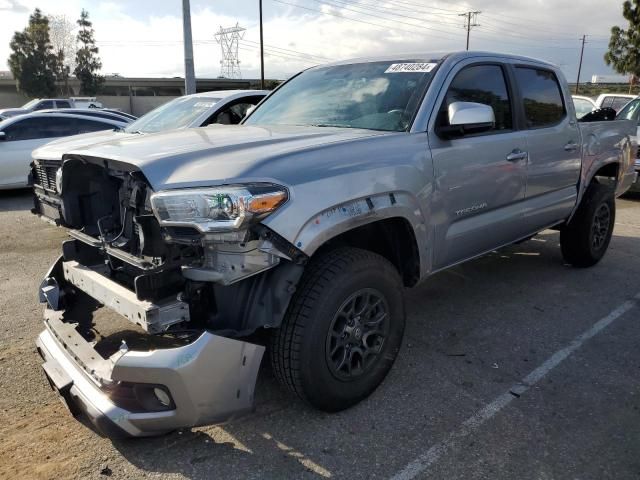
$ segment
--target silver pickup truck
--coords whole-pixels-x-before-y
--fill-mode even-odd
[[[285,388],[319,410],[336,411],[352,406],[372,393],[388,373],[401,346],[405,320],[403,292],[437,272],[505,245],[524,240],[549,227],[559,230],[563,257],[576,268],[594,265],[605,255],[614,228],[615,200],[634,181],[635,125],[625,120],[578,124],[568,87],[558,67],[537,60],[490,53],[467,52],[444,55],[427,54],[346,61],[307,69],[278,88],[239,126],[218,125],[108,142],[67,152],[58,182],[70,237],[42,282],[39,299],[45,304],[44,329],[36,341],[46,375],[74,412],[83,412],[106,435],[150,436],[180,427],[222,422],[252,409],[256,377],[266,347],[276,376]]]

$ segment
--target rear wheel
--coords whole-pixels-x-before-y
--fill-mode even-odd
[[[372,252],[353,248],[340,248],[313,259],[308,267],[280,328],[272,334],[271,349],[272,365],[277,378],[286,388],[316,408],[327,411],[338,411],[349,407],[368,396],[383,380],[394,362],[401,344],[405,320],[401,279],[393,265],[384,258]]]
[[[561,229],[560,236],[561,249],[564,259],[573,266],[584,268],[592,266],[599,262],[606,252],[612,236],[615,219],[615,201],[614,188],[594,182],[588,188],[576,213],[570,222]]]

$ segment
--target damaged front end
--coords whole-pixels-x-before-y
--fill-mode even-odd
[[[264,348],[245,339],[259,329],[279,327],[307,258],[288,242],[258,222],[288,200],[286,189],[269,184],[236,185],[209,189],[189,189],[154,193],[139,170],[129,165],[100,159],[71,158],[65,161],[60,188],[72,239],[63,243],[63,253],[42,282],[39,299],[45,304],[45,328],[36,341],[49,382],[63,397],[73,413],[82,412],[106,435],[144,436],[162,433],[176,428],[223,422],[252,409],[255,383]]]

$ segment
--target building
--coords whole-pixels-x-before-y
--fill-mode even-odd
[[[622,75],[592,75],[591,82],[593,84],[629,84],[629,77]]]
[[[96,97],[105,107],[116,108],[135,115],[139,116],[160,105],[174,98],[184,95],[184,79],[180,77],[166,78],[130,78],[117,75],[106,76],[101,93]],[[196,90],[200,92],[216,90],[245,89],[260,89],[260,80],[252,79],[234,79],[216,78],[214,79],[197,79]],[[9,72],[0,72],[0,108],[20,107],[30,99],[17,92],[16,81]],[[68,91],[66,97],[73,96],[80,96],[80,82],[74,78],[70,78],[66,87]],[[5,77],[3,73],[9,74]],[[273,80],[268,82],[274,84]]]

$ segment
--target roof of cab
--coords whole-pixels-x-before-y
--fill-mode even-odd
[[[526,62],[530,62],[557,68],[557,66],[549,62],[539,59],[523,56],[498,52],[476,51],[456,51],[452,52],[418,52],[395,54],[388,54],[384,55],[349,59],[318,65],[319,67],[330,65],[346,65],[356,63],[363,63],[384,61],[413,60],[417,60],[438,62],[446,58],[456,61],[472,58],[493,57],[500,57],[513,60],[518,60]]]

